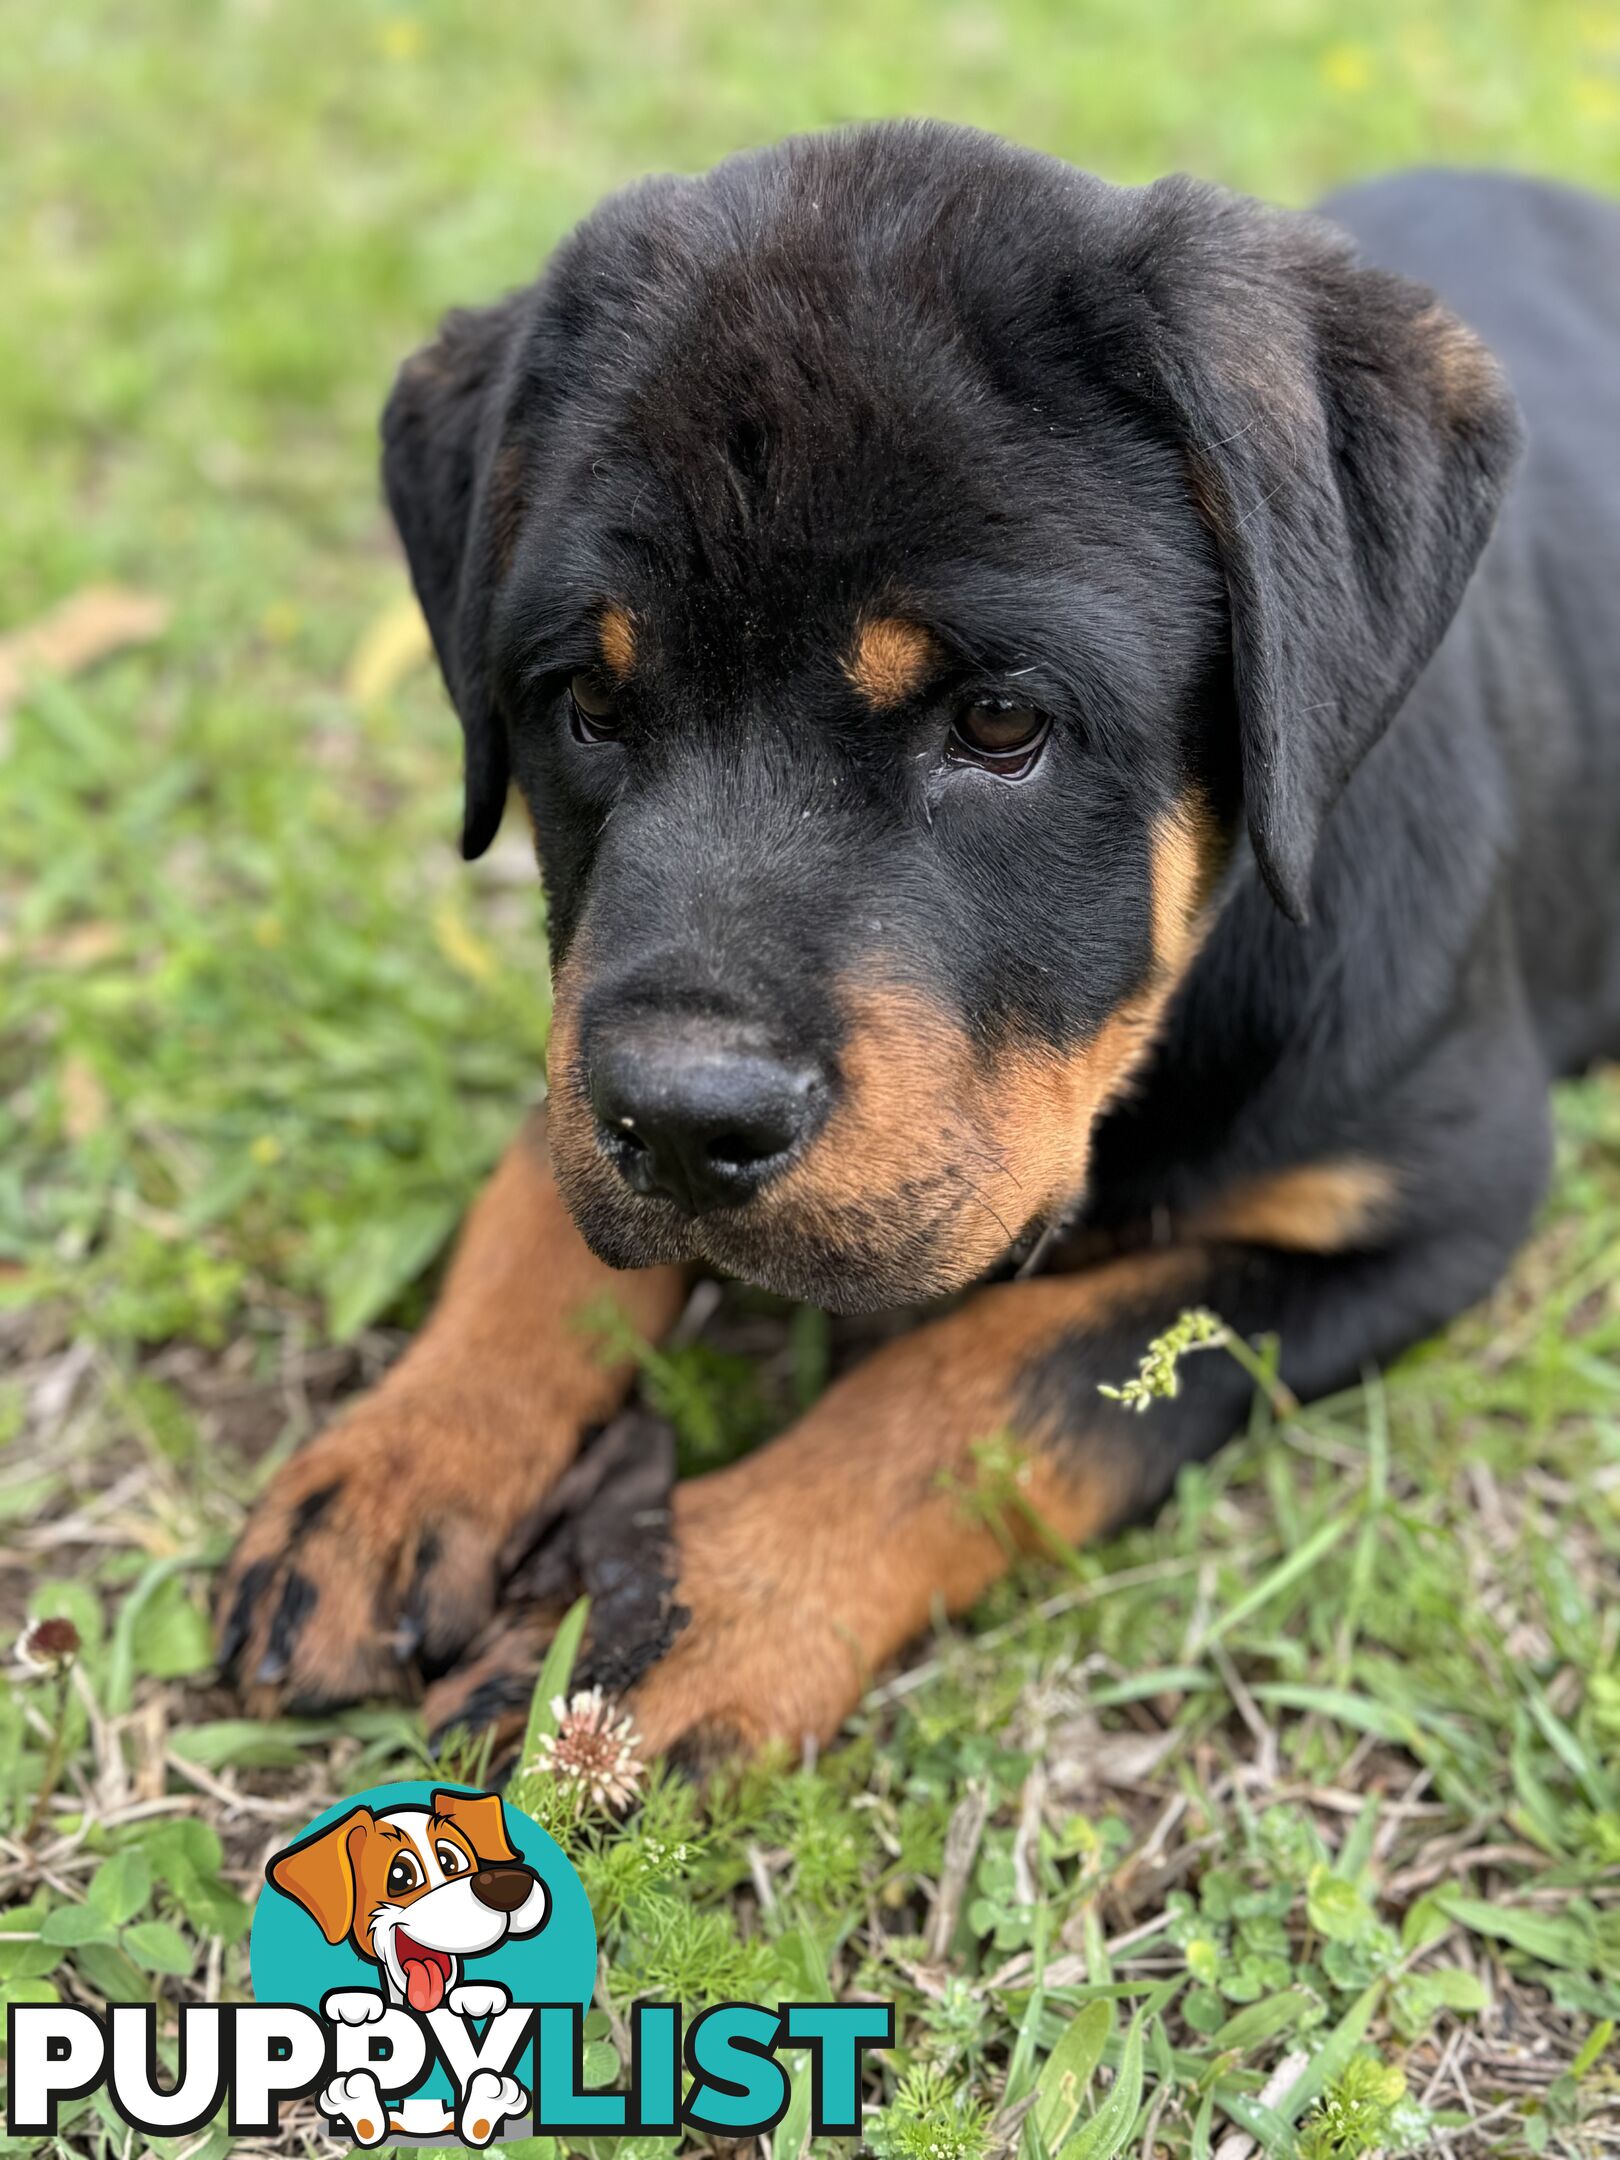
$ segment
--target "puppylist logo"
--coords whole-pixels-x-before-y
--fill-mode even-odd
[[[202,2129],[225,2107],[232,2136],[274,2135],[285,2103],[311,2094],[333,2132],[360,2145],[457,2142],[472,2149],[531,2135],[679,2137],[687,2127],[732,2139],[768,2132],[786,2112],[791,2088],[777,2051],[791,2046],[809,2052],[814,2134],[859,2134],[862,2051],[894,2041],[892,2004],[722,2004],[686,2021],[677,2005],[647,2001],[631,2007],[628,2092],[584,2089],[584,2020],[598,1974],[595,1923],[578,1877],[549,1834],[497,1794],[418,1781],[374,1788],[328,1810],[269,1861],[249,1943],[253,2004],[182,2006],[176,2076],[160,2081],[154,2005],[111,2005],[103,2017],[74,2005],[14,2005],[8,2014],[9,2134],[53,2136],[61,2103],[104,2085],[116,2114],[146,2136],[174,2136]]]

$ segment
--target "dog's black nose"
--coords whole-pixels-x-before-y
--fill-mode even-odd
[[[823,1107],[825,1088],[816,1068],[786,1062],[710,1030],[672,1025],[625,1030],[591,1047],[590,1094],[603,1142],[626,1182],[638,1193],[668,1197],[691,1215],[743,1203],[786,1166],[795,1147],[807,1137]]]
[[[470,1886],[475,1897],[488,1908],[502,1912],[514,1911],[523,1904],[532,1889],[535,1879],[531,1870],[521,1864],[501,1864],[478,1869],[471,1877]]]

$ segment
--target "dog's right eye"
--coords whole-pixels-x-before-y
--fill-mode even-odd
[[[963,707],[956,717],[946,746],[946,757],[953,762],[970,762],[1004,777],[1019,778],[1035,764],[1051,728],[1049,717],[1033,708],[1008,701],[978,700]]]
[[[574,674],[569,685],[570,716],[573,732],[578,741],[594,744],[614,739],[619,729],[619,716],[613,692],[600,675],[592,670]]]
[[[392,1862],[386,1880],[386,1889],[389,1896],[397,1898],[408,1893],[418,1887],[423,1879],[421,1868],[413,1856],[401,1852]]]

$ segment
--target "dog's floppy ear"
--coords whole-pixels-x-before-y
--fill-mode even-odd
[[[469,860],[487,849],[502,821],[509,775],[508,746],[488,680],[484,648],[491,599],[512,506],[503,500],[499,443],[510,392],[510,372],[527,296],[521,292],[483,310],[454,312],[444,320],[437,340],[408,360],[400,371],[382,418],[384,487],[448,689],[459,713],[465,736],[465,798],[462,851]]]
[[[357,1909],[357,1848],[375,1820],[372,1811],[362,1805],[322,1831],[274,1856],[267,1868],[268,1880],[312,1915],[329,1943],[338,1944],[351,1933]]]
[[[1182,437],[1195,497],[1213,535],[1228,586],[1234,686],[1248,827],[1258,866],[1277,904],[1297,922],[1309,915],[1312,870],[1322,826],[1350,774],[1380,737],[1448,627],[1491,528],[1520,439],[1516,405],[1489,350],[1425,288],[1359,263],[1345,234],[1314,218],[1278,212],[1178,178],[1146,190],[1134,272],[1152,305],[1157,368]]]
[[[445,1790],[436,1790],[430,1802],[434,1813],[446,1817],[460,1829],[482,1862],[513,1863],[518,1857],[507,1836],[503,1804],[499,1796],[492,1794],[467,1795]]]

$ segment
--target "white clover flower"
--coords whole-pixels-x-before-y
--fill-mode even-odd
[[[645,1773],[637,1752],[638,1744],[632,1717],[617,1713],[599,1687],[577,1692],[571,1699],[555,1698],[551,1705],[557,1731],[540,1737],[534,1769],[580,1789],[599,1807],[622,1809],[631,1803]]]

